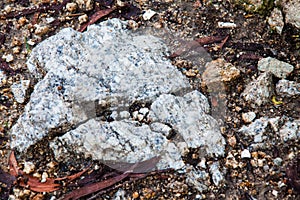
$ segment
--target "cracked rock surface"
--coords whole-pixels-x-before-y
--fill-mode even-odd
[[[207,98],[198,91],[191,91],[187,78],[180,73],[165,57],[168,49],[160,39],[149,35],[137,35],[126,29],[126,22],[116,19],[112,19],[90,27],[87,32],[82,34],[68,28],[42,42],[33,50],[27,63],[30,70],[38,81],[23,114],[11,130],[11,147],[23,152],[31,145],[48,136],[56,138],[49,144],[58,160],[65,160],[70,152],[91,155],[93,159],[102,161],[114,168],[122,170],[122,163],[137,163],[155,157],[161,158],[157,164],[157,169],[181,169],[185,167],[182,157],[188,153],[188,148],[200,148],[200,156],[223,156],[225,148],[225,140],[221,134],[217,121],[208,114],[210,109]],[[138,103],[148,105],[138,111],[137,118],[132,117],[131,108]],[[215,184],[222,182],[223,177],[220,171],[217,175],[213,175]]]

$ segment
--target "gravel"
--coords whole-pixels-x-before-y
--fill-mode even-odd
[[[93,194],[94,199],[244,199],[298,199],[300,190],[297,167],[300,161],[299,152],[299,123],[300,109],[299,84],[300,80],[299,29],[299,0],[269,1],[181,1],[174,0],[158,1],[128,1],[129,6],[119,7],[109,15],[99,20],[104,21],[108,18],[130,19],[128,28],[150,34],[160,38],[167,44],[170,57],[165,59],[172,63],[192,87],[206,96],[210,105],[211,116],[217,119],[221,134],[226,143],[223,156],[218,157],[202,156],[201,148],[188,148],[185,143],[177,142],[177,148],[186,167],[184,171],[174,171],[170,170],[153,174],[141,179],[133,181],[128,179],[102,194]],[[25,107],[34,91],[34,86],[45,74],[33,77],[26,63],[34,47],[44,40],[67,27],[77,30],[97,11],[124,4],[120,1],[81,1],[73,0],[65,1],[63,6],[56,5],[48,0],[38,1],[13,1],[5,0],[0,2],[0,121],[1,169],[8,172],[7,158],[11,150],[9,134],[13,126],[24,112]],[[74,174],[92,163],[92,173],[112,173],[111,169],[83,155],[70,155],[71,161],[65,164],[56,160],[49,144],[52,138],[44,138],[24,152],[16,152],[20,168],[44,181],[46,177],[61,177]],[[239,71],[239,76],[219,84],[218,90],[210,91],[203,79],[206,62],[221,62],[231,65]],[[53,199],[61,197],[76,187],[65,187],[53,193],[36,193],[16,185],[12,188],[1,183],[1,194],[12,199]],[[150,105],[136,103],[127,111],[117,113],[113,112],[106,115],[107,119],[111,117],[131,118],[136,111],[136,116],[133,120],[144,123],[151,110]],[[286,65],[280,73],[259,71],[258,61],[271,58],[276,59],[278,63]],[[21,101],[17,101],[17,93],[13,93],[14,85],[21,86],[22,81],[30,81],[29,87],[21,87]],[[261,96],[257,93],[250,94],[248,90],[256,88],[258,92],[266,89],[270,94]],[[154,15],[144,20],[143,14],[150,10],[155,11]],[[168,135],[171,127],[165,126],[161,129],[162,135]],[[255,118],[246,119],[243,113],[255,113]],[[258,83],[264,75],[267,87]],[[252,99],[247,99],[242,94],[255,95]],[[213,166],[218,166],[216,173],[212,174]],[[31,10],[45,5],[45,9]],[[92,104],[87,104],[86,108],[93,108]],[[32,8],[23,13],[24,8]],[[73,3],[68,5],[66,10],[66,3]],[[81,183],[77,179],[76,184]]]

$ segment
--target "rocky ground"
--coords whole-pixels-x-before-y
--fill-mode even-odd
[[[114,17],[132,20],[129,28],[139,30],[149,26],[161,30],[168,30],[168,35],[161,36],[174,52],[168,58],[189,78],[191,85],[209,97],[213,117],[219,119],[223,136],[227,140],[224,158],[218,158],[224,177],[218,186],[210,176],[205,181],[208,190],[200,192],[188,184],[185,174],[170,170],[153,172],[146,177],[128,178],[103,191],[90,195],[83,199],[264,199],[298,199],[300,190],[299,175],[300,158],[299,153],[300,117],[300,66],[299,61],[300,35],[297,9],[298,1],[270,1],[246,3],[242,1],[184,1],[170,0],[158,1],[138,0],[129,2],[97,0],[92,1],[82,0],[51,1],[47,0],[5,0],[0,3],[0,43],[1,47],[0,78],[0,126],[1,162],[2,170],[8,172],[8,157],[11,150],[10,145],[9,131],[21,114],[29,98],[35,83],[30,74],[25,63],[34,46],[65,27],[71,27],[77,30],[83,30],[86,23],[95,18],[94,12],[107,9],[107,16],[103,16],[99,21]],[[73,174],[92,164],[94,170],[90,170],[90,176],[99,180],[103,180],[103,174],[115,173],[112,169],[83,157],[76,157],[71,163],[64,164],[57,162],[45,146],[50,141],[43,141],[34,146],[27,153],[15,152],[20,168],[41,178],[45,174],[51,177],[60,177]],[[12,187],[1,174],[1,198],[20,199],[56,199],[86,183],[77,180],[73,185],[48,193],[40,193],[31,191],[17,182]],[[197,153],[197,149],[191,149],[184,159],[185,163],[200,168],[214,162],[215,158],[201,158]],[[206,50],[214,61],[204,68],[199,57],[203,58]],[[273,65],[282,66],[274,69],[268,63],[280,61],[283,63]],[[174,41],[182,43],[175,48]],[[28,88],[23,96],[22,88]],[[32,80],[22,82],[19,87],[20,80]],[[266,59],[269,57],[276,58],[277,60]],[[182,47],[190,49],[182,51]],[[190,41],[197,41],[196,45]],[[33,167],[27,166],[31,162]]]

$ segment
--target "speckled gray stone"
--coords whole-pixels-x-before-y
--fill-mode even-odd
[[[19,103],[24,103],[26,95],[26,93],[28,89],[30,84],[30,80],[22,80],[19,82],[17,82],[12,85],[11,86],[11,90],[14,96],[15,100]]]
[[[101,161],[112,167],[121,171],[123,166],[117,163],[123,162],[126,163],[135,163],[150,159],[157,156],[161,156],[161,158],[156,166],[159,169],[164,169],[171,168],[178,169],[182,168],[184,164],[181,158],[181,155],[175,143],[169,142],[165,136],[162,133],[151,130],[149,126],[145,124],[141,126],[138,122],[130,120],[125,120],[109,122],[103,122],[92,119],[71,131],[51,142],[51,146],[54,151],[57,160],[63,161],[65,158],[65,153],[61,153],[69,151],[80,153],[84,153],[87,155],[91,155],[93,159]],[[134,172],[144,172],[143,169],[138,169]]]
[[[270,26],[273,30],[275,29],[277,33],[281,34],[284,26],[283,16],[281,10],[277,8],[274,8],[270,15],[267,19],[267,21]]]
[[[159,38],[149,35],[134,33],[126,29],[126,23],[117,19],[112,19],[89,27],[86,33],[79,33],[69,28],[65,29],[36,46],[32,51],[27,64],[30,71],[38,81],[22,115],[10,131],[11,139],[11,147],[24,152],[29,146],[50,135],[57,135],[49,144],[57,160],[64,162],[68,159],[72,159],[70,154],[82,153],[119,170],[128,169],[128,165],[154,158],[158,158],[157,169],[164,169],[171,168],[184,170],[185,166],[182,157],[188,153],[190,148],[197,148],[201,157],[219,157],[224,155],[225,147],[225,141],[220,132],[218,124],[214,118],[209,115],[210,109],[207,98],[198,91],[191,91],[188,80],[166,57],[167,47]],[[149,106],[132,111],[132,107],[138,102]],[[191,179],[196,188],[203,184],[194,179]],[[134,172],[143,172],[152,169],[140,168]],[[136,118],[132,115],[136,112]]]
[[[270,72],[275,76],[279,78],[285,78],[293,71],[294,67],[288,63],[281,61],[271,57],[266,57],[268,58],[262,58],[262,59],[258,61],[258,69],[261,71],[266,72]]]
[[[225,142],[221,134],[217,121],[208,114],[209,110],[209,105],[207,100],[204,95],[197,91],[194,91],[187,94],[182,97],[177,97],[173,95],[168,94],[164,94],[159,97],[151,106],[151,110],[149,116],[150,121],[154,122],[158,121],[164,123],[170,124],[174,130],[178,132],[182,136],[188,147],[192,148],[203,147],[205,154],[218,156],[223,155]]]
[[[282,80],[278,80],[280,81],[276,84],[276,93],[281,96],[286,97],[292,97],[298,95],[300,95],[300,83],[294,82],[296,81],[291,81],[283,79]]]
[[[132,103],[136,101],[152,101],[159,95],[165,93],[179,93],[190,88],[188,81],[164,56],[168,49],[160,39],[149,35],[135,35],[126,29],[126,23],[118,20],[114,19],[102,23],[100,26],[90,26],[88,32],[80,33],[68,28],[49,38],[33,49],[27,64],[30,71],[39,81],[36,85],[31,95],[30,102],[26,105],[24,113],[13,127],[11,131],[12,138],[11,143],[12,147],[22,151],[35,142],[47,135],[52,130],[60,126],[77,125],[97,115],[96,109],[100,110],[122,111]]]
[[[272,138],[273,136],[274,138],[274,133],[278,135],[281,141],[277,141],[280,142],[285,142],[290,140],[294,140],[300,137],[300,120],[298,119],[291,119],[285,116],[278,116],[273,118],[263,117],[257,119],[253,122],[246,126],[246,125],[242,126],[238,131],[244,135],[244,137],[249,137],[247,138],[253,137],[253,143],[251,144],[252,148],[256,149],[259,148],[263,148],[270,139],[270,133]],[[274,132],[268,132],[267,130],[268,125],[272,130]]]
[[[246,101],[250,103],[252,107],[255,107],[256,105],[260,106],[269,101],[270,101],[271,96],[275,93],[274,92],[272,80],[272,75],[270,72],[266,72],[262,74],[257,78],[257,79],[248,84],[247,85],[245,89],[241,95],[245,100]]]
[[[283,0],[281,3],[282,7],[283,5],[283,10],[285,13],[285,19],[286,23],[289,23],[293,25],[297,28],[300,29],[300,11],[299,13],[300,8],[300,4],[299,0]]]

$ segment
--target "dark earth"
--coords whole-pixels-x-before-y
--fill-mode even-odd
[[[189,76],[192,86],[208,96],[213,110],[224,109],[221,116],[214,116],[223,120],[222,127],[222,132],[227,144],[224,158],[219,159],[222,166],[226,166],[225,183],[218,187],[213,184],[211,180],[207,180],[208,190],[201,194],[185,182],[185,175],[172,170],[160,171],[128,177],[104,189],[88,195],[81,199],[114,199],[117,191],[121,188],[125,191],[124,199],[243,199],[247,200],[260,199],[300,199],[300,180],[299,176],[300,166],[300,146],[298,140],[275,144],[266,144],[266,148],[256,152],[257,158],[264,158],[269,165],[271,169],[267,171],[260,167],[251,166],[251,159],[240,159],[239,152],[250,144],[248,139],[239,134],[237,130],[245,124],[241,117],[242,112],[254,111],[258,118],[265,116],[271,117],[284,115],[288,117],[297,119],[300,115],[300,97],[290,98],[277,98],[284,103],[277,105],[270,99],[269,103],[253,108],[244,101],[240,96],[246,85],[258,77],[257,63],[259,59],[270,56],[294,65],[294,70],[286,79],[300,83],[300,30],[290,24],[285,24],[281,35],[271,28],[266,21],[275,6],[282,8],[273,1],[267,1],[261,9],[256,12],[245,8],[239,1],[231,1],[147,0],[134,0],[122,2],[111,0],[93,0],[90,7],[86,6],[78,7],[74,9],[66,9],[66,4],[77,1],[67,0],[31,0],[2,0],[0,4],[0,55],[13,54],[15,59],[8,63],[0,57],[0,69],[7,75],[7,82],[0,87],[0,161],[1,165],[0,180],[1,184],[0,199],[21,199],[58,199],[77,188],[121,175],[119,173],[102,164],[80,155],[75,155],[64,163],[59,163],[55,160],[52,152],[47,145],[51,138],[47,138],[32,147],[26,152],[15,152],[20,169],[24,169],[24,162],[32,161],[36,167],[30,174],[47,172],[50,177],[62,177],[74,174],[90,166],[88,173],[68,184],[63,180],[59,182],[62,186],[55,192],[35,192],[21,186],[20,179],[25,178],[20,175],[16,178],[8,174],[9,170],[8,157],[10,153],[8,132],[21,113],[29,98],[34,86],[33,81],[24,103],[20,104],[15,101],[9,86],[18,80],[31,77],[25,63],[31,49],[37,44],[65,27],[71,27],[78,30],[84,26],[78,22],[78,16],[85,14],[92,18],[93,14],[99,11],[111,8],[116,8],[105,16],[99,18],[98,22],[115,17],[126,20],[131,19],[137,23],[131,29],[149,27],[169,29],[179,39],[197,41],[210,55],[212,59],[222,58],[234,65],[240,70],[241,74],[237,79],[225,84],[224,91],[218,91],[222,98],[215,101],[205,84],[201,82],[201,71]],[[177,52],[170,52],[173,64],[183,71],[192,71],[199,68],[196,63]],[[197,165],[201,159],[197,154],[197,149],[192,149],[190,153],[183,159],[192,165]],[[241,167],[234,168],[225,164],[229,153],[233,155]],[[35,25],[45,24],[45,17],[53,17],[53,20],[44,31],[37,32]],[[158,13],[149,20],[144,20],[142,15],[148,8]],[[219,28],[217,22],[234,22],[237,27],[227,28]],[[282,166],[275,166],[272,161],[277,157],[283,158]],[[272,194],[273,190],[279,191],[276,197]],[[211,162],[215,159],[208,158],[205,162]],[[27,43],[31,39],[34,45]],[[274,83],[280,80],[274,78]],[[289,157],[294,154],[294,160]],[[172,46],[172,41],[167,42]]]

